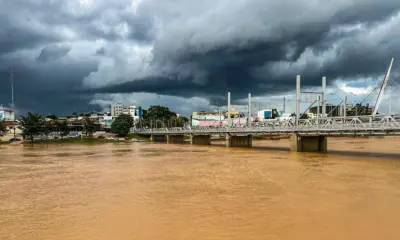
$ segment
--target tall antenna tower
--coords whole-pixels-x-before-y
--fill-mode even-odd
[[[13,75],[12,68],[10,68],[10,74],[11,90],[11,108],[14,109],[14,85]]]
[[[286,101],[285,97],[283,97],[283,98],[283,112],[286,113],[286,103],[285,105]]]

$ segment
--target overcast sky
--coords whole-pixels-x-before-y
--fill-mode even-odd
[[[327,76],[329,92],[328,102],[339,103],[347,93],[351,102],[364,99],[366,95],[382,79],[392,57],[400,57],[400,0],[289,0],[285,1],[275,0],[95,0],[0,0],[0,104],[7,105],[11,100],[8,68],[13,68],[15,83],[15,103],[21,114],[28,111],[60,114],[105,109],[111,102],[119,102],[146,107],[157,104],[166,105],[175,111],[187,115],[196,110],[213,110],[226,104],[226,91],[231,91],[234,105],[244,103],[249,91],[261,106],[282,108],[282,98],[286,96],[288,112],[294,109],[295,75],[301,73],[303,89],[319,89],[322,76]],[[394,64],[391,81],[396,82],[400,75],[400,60]],[[394,87],[393,101],[399,102],[398,91]],[[400,110],[399,104],[393,104],[394,109]],[[387,108],[387,99],[382,109]]]

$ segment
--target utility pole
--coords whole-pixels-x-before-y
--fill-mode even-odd
[[[316,117],[318,126],[320,123],[320,106],[321,96],[319,95],[316,97],[318,98],[317,103],[317,115]]]
[[[250,127],[252,122],[251,117],[251,93],[249,93],[248,96],[248,126]]]
[[[326,111],[326,95],[325,97],[326,93],[326,79],[325,75],[322,79],[322,120],[323,122],[325,117]]]
[[[286,113],[285,108],[285,97],[283,97],[283,113]]]
[[[12,68],[10,68],[10,74],[11,90],[11,107],[14,111],[14,85]]]
[[[392,104],[391,91],[391,87],[390,85],[388,90],[389,94],[389,116],[393,115],[392,114]]]
[[[343,114],[344,118],[344,123],[346,123],[347,111],[347,96],[345,96],[344,101],[344,105],[343,110],[344,110]]]
[[[300,116],[300,82],[301,80],[300,75],[297,75],[296,78],[296,125],[298,125]]]
[[[356,112],[355,116],[357,117],[358,115],[358,103],[356,102],[355,108]]]
[[[226,97],[228,97],[227,101],[229,102],[227,102],[228,108],[228,127],[231,127],[231,96],[230,92],[228,92],[228,96]]]

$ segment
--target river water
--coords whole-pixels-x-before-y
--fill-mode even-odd
[[[0,239],[35,240],[78,240],[133,239],[192,240],[299,239],[400,239],[400,140],[395,138],[383,139],[330,139],[328,143],[329,154],[307,153],[292,153],[287,150],[288,140],[254,142],[255,147],[251,149],[236,149],[217,146],[189,146],[145,143],[109,144],[88,146],[72,145],[8,146],[0,145]]]

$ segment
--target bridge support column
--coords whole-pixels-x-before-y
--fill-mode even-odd
[[[184,135],[167,135],[167,143],[174,144],[184,144]]]
[[[298,152],[327,152],[327,137],[325,136],[302,136],[295,134],[294,133],[291,137],[291,151]]]
[[[151,135],[150,137],[150,141],[155,142],[165,142],[166,140],[166,136],[164,135]]]
[[[229,147],[252,147],[252,142],[253,138],[252,135],[242,136],[232,136],[228,134],[226,134],[226,146]]]
[[[210,145],[211,143],[211,136],[209,135],[190,135],[190,143],[193,145]]]

